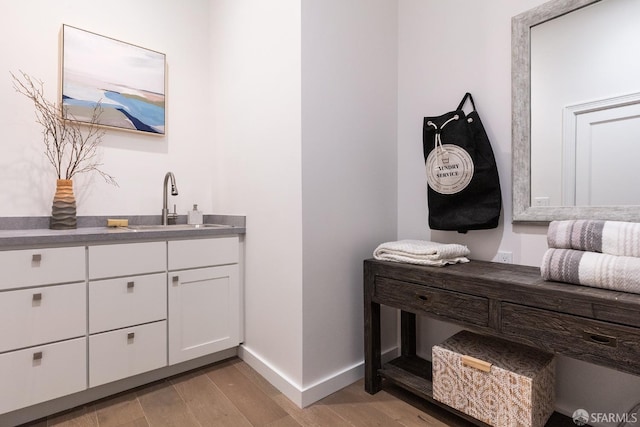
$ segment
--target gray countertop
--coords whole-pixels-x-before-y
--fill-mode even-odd
[[[0,250],[48,246],[64,246],[109,243],[124,243],[138,241],[190,239],[227,235],[246,234],[245,216],[219,215],[204,215],[204,224],[223,224],[230,227],[218,228],[209,228],[143,229],[139,230],[123,227],[106,227],[107,218],[129,219],[129,225],[151,225],[160,224],[160,216],[131,216],[121,215],[105,217],[78,217],[78,228],[69,230],[52,230],[48,228],[49,217],[0,217]],[[186,216],[179,216],[177,224],[186,224]]]

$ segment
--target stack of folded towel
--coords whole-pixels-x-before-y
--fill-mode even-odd
[[[401,241],[387,242],[382,244],[377,247],[373,254],[374,258],[379,260],[409,263],[414,264],[437,266],[443,266],[448,264],[463,263],[470,262],[466,257],[470,252],[466,246],[458,244],[446,244],[428,241],[416,240],[399,240]]]
[[[640,223],[594,220],[568,220],[550,222],[547,238],[549,248],[544,255],[541,268],[542,278],[549,280],[635,293],[640,293]]]

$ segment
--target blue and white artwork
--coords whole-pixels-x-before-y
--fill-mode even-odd
[[[165,134],[165,55],[157,52],[136,46],[63,24],[62,102],[68,119],[90,123],[96,103],[101,103],[102,111],[98,122],[100,125],[159,134]]]

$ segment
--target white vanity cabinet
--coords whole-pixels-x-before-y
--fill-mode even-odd
[[[0,251],[0,264],[3,274],[0,284],[0,414],[83,390],[87,387],[86,326],[87,307],[86,300],[85,247],[77,247]]]
[[[16,233],[18,239],[28,240],[15,247],[15,241],[3,241],[7,249],[0,251],[0,347],[0,425],[17,425],[182,372],[232,357],[240,340],[240,234],[200,235],[194,238],[180,237],[175,232],[127,234],[105,230],[94,234],[60,234],[60,242],[45,230],[32,246],[43,246],[43,241],[52,241],[52,247],[28,250],[30,237]]]
[[[231,348],[239,344],[240,330],[239,237],[237,236],[191,240],[168,241],[168,252],[169,360],[170,365]]]
[[[94,387],[162,367],[167,365],[167,346],[166,321],[167,317],[166,268],[166,242],[153,242],[89,246],[89,252],[89,386]]]

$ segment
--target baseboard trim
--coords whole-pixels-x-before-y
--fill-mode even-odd
[[[256,371],[270,383],[301,408],[300,390],[299,386],[292,380],[285,375],[276,368],[264,360],[255,352],[244,345],[241,345],[238,350],[238,357],[241,359]]]
[[[334,373],[316,382],[309,386],[304,387],[289,378],[274,366],[267,362],[257,353],[242,344],[238,350],[238,356],[299,407],[304,408],[341,389],[357,381],[364,376],[364,361]],[[382,364],[393,359],[399,355],[399,351],[398,347],[393,347],[382,352]]]

